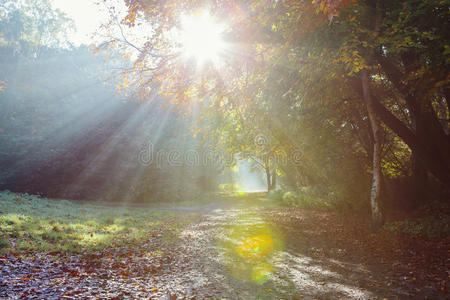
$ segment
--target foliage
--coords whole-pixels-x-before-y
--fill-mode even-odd
[[[339,189],[335,193],[342,194],[359,202],[360,195],[367,195],[374,143],[365,104],[362,99],[361,75],[363,71],[369,74],[369,90],[374,102],[376,116],[382,123],[382,170],[388,177],[417,176],[421,171],[412,166],[412,160],[417,159],[424,168],[444,184],[448,184],[450,163],[448,137],[448,78],[446,70],[448,63],[448,1],[423,1],[413,0],[401,2],[367,1],[238,1],[214,2],[205,8],[202,1],[151,1],[129,0],[127,16],[121,22],[131,28],[137,23],[148,22],[155,29],[139,49],[140,54],[127,74],[135,79],[135,86],[144,91],[149,82],[158,85],[160,93],[168,96],[179,109],[191,115],[193,105],[199,118],[197,133],[217,150],[224,150],[236,156],[249,152],[264,162],[264,156],[276,153],[301,153],[301,160],[286,164],[276,163],[269,166],[281,176],[281,183],[295,190],[303,186],[324,185]],[[195,62],[186,62],[181,59],[180,48],[165,33],[178,28],[180,14],[195,14],[207,8],[219,19],[227,20],[229,27],[225,35],[235,48],[231,54],[223,57],[223,67],[217,67],[211,63],[200,69],[195,69]],[[253,144],[255,137],[261,134],[268,139],[263,151]],[[445,116],[443,122],[436,120],[437,115]],[[142,71],[148,68],[154,71],[150,74]]]
[[[332,210],[342,212],[352,210],[367,210],[367,205],[364,199],[366,198],[362,195],[356,199],[354,194],[348,194],[348,192],[340,186],[333,186],[326,188],[319,186],[305,186],[292,191],[280,189],[268,192],[267,196],[269,199],[282,206],[303,208],[325,210]]]
[[[39,56],[46,47],[56,48],[68,46],[66,42],[68,33],[74,29],[73,21],[66,17],[63,12],[53,8],[49,0],[28,1],[16,1],[4,0],[0,5],[0,41],[0,45],[5,46],[13,50],[14,55],[32,55],[35,57]]]
[[[1,18],[0,65],[5,71],[0,79],[1,128],[0,187],[64,197],[153,202],[190,201],[217,187],[218,175],[224,168],[209,165],[198,168],[184,164],[173,166],[143,165],[136,161],[136,155],[151,139],[155,152],[175,150],[181,152],[210,150],[230,156],[230,167],[239,159],[249,160],[255,169],[266,171],[281,189],[294,192],[284,201],[311,207],[310,200],[345,207],[366,207],[369,191],[374,141],[361,91],[361,72],[368,72],[370,91],[377,108],[377,117],[382,123],[382,171],[389,180],[412,177],[411,188],[416,191],[415,179],[424,182],[437,179],[446,187],[449,171],[448,74],[448,1],[408,1],[387,3],[380,1],[218,1],[206,7],[204,1],[125,1],[127,12],[118,12],[112,2],[105,1],[111,12],[111,26],[103,26],[109,38],[97,48],[107,59],[104,65],[100,57],[92,57],[86,48],[63,47],[63,37],[72,23],[45,1],[1,2]],[[169,36],[181,27],[180,14],[198,15],[203,9],[229,24],[223,35],[233,50],[224,55],[222,64],[207,63],[201,68],[193,61],[182,59],[179,42]],[[149,25],[148,35],[131,40],[126,35]],[[113,36],[112,26],[120,26],[121,36]],[[120,86],[122,96],[117,96],[111,86]],[[321,192],[313,193],[304,191],[319,186]],[[151,105],[136,99],[152,100]],[[110,79],[109,85],[103,85],[103,79]]]

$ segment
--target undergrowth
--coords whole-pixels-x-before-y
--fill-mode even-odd
[[[431,238],[441,238],[450,236],[450,205],[441,201],[434,201],[423,206],[416,212],[423,216],[419,217],[403,220],[397,221],[387,223],[384,227],[385,229],[398,234],[406,234],[417,237],[424,236]]]

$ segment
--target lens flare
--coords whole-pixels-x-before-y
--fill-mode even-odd
[[[224,262],[228,270],[234,277],[243,281],[253,282],[257,284],[262,284],[268,281],[274,271],[273,264],[274,256],[282,250],[282,238],[280,232],[273,224],[269,224],[258,215],[250,214],[243,214],[234,221],[234,224],[226,234],[225,238],[220,246],[223,251]]]
[[[242,258],[250,260],[260,260],[265,258],[272,254],[274,248],[274,244],[272,239],[269,235],[265,234],[261,234],[246,239],[242,242],[238,249],[238,253]]]
[[[252,281],[258,284],[263,284],[269,280],[271,275],[272,274],[274,269],[272,265],[267,263],[263,263],[256,265],[252,268],[252,272],[251,277]]]

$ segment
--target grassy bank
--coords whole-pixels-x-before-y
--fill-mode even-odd
[[[136,245],[146,240],[153,235],[161,237],[163,243],[168,245],[176,241],[179,231],[195,218],[195,214],[186,212],[168,211],[157,210],[148,208],[112,207],[105,207],[97,205],[61,200],[52,200],[31,195],[6,192],[0,192],[0,253],[11,252],[20,253],[32,251],[54,251],[77,252],[102,250],[106,247],[113,247],[127,245]]]

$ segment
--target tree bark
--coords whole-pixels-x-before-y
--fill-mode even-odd
[[[269,167],[265,167],[267,182],[268,192],[274,190],[276,186],[276,172],[274,169],[271,173],[271,171]]]
[[[272,189],[271,178],[271,174],[270,169],[269,167],[265,167],[266,176],[267,182],[267,189],[269,193]]]
[[[412,191],[412,195],[410,197],[411,202],[410,204],[410,208],[414,209],[424,203],[426,198],[426,192],[428,176],[423,162],[417,152],[417,150],[413,150],[411,159],[412,163],[412,172],[410,185],[410,190]],[[410,105],[411,117],[415,133],[419,140],[425,140],[427,133],[425,126],[422,110],[419,105]]]
[[[381,127],[376,115],[374,104],[370,93],[369,82],[369,74],[367,69],[361,70],[361,83],[363,95],[363,99],[366,105],[368,115],[372,130],[373,138],[373,173],[371,193],[371,200],[372,226],[375,229],[379,229],[383,224],[383,216],[381,208],[382,182],[381,155],[382,148],[381,141]]]
[[[410,208],[414,209],[425,203],[426,199],[427,191],[427,186],[428,178],[426,170],[418,156],[414,151],[412,155],[412,167],[411,186],[411,190],[413,194],[411,196],[411,203]]]
[[[276,187],[276,171],[274,170],[272,171],[271,180],[271,190],[274,190]]]

